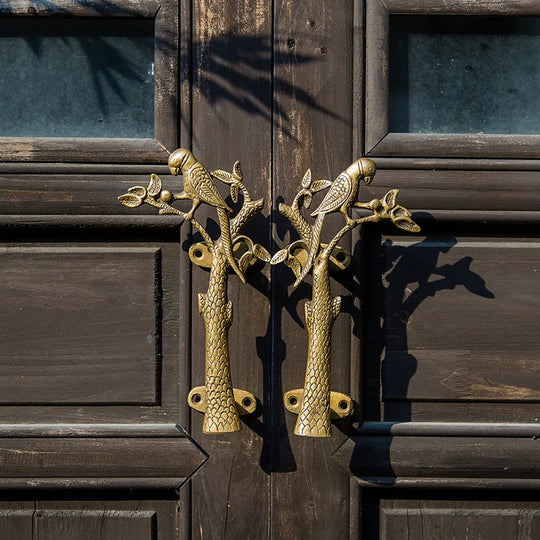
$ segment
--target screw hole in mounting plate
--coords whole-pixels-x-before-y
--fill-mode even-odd
[[[343,400],[341,400],[338,405],[341,410],[347,410],[349,405],[347,401]]]
[[[202,258],[203,254],[201,250],[195,250],[193,253],[194,257],[198,258],[198,259]]]
[[[193,393],[192,398],[193,403],[200,403],[202,400],[202,398],[200,394],[194,394]]]
[[[294,396],[290,396],[288,399],[290,405],[294,407],[295,406],[298,404],[298,399]]]
[[[252,405],[252,401],[251,398],[247,397],[245,398],[243,398],[242,403],[243,406],[247,408],[248,408]]]

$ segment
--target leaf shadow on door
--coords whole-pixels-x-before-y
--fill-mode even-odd
[[[356,308],[352,310],[355,336],[362,337],[363,365],[362,418],[374,421],[393,422],[406,422],[412,420],[411,403],[408,397],[409,385],[418,368],[418,359],[409,352],[408,330],[413,314],[425,301],[441,292],[463,287],[471,294],[487,299],[495,298],[482,277],[471,269],[473,259],[470,255],[461,257],[450,264],[439,264],[440,255],[449,253],[458,242],[452,235],[429,234],[419,242],[408,236],[403,243],[388,239],[382,242],[380,234],[372,234],[364,253],[367,270],[361,287],[365,294],[364,311],[362,315]],[[386,484],[391,484],[396,477],[392,465],[390,453],[392,437],[390,431],[376,440],[377,455],[373,455],[373,444],[368,448],[362,444],[362,435],[357,439],[350,462],[350,470],[355,476],[368,480],[374,477],[383,477]]]
[[[239,35],[232,31],[228,31],[203,40],[194,40],[188,50],[193,51],[192,79],[193,88],[213,107],[217,108],[224,104],[231,106],[251,115],[258,116],[277,127],[293,140],[298,140],[289,128],[290,120],[289,110],[283,104],[287,102],[305,105],[326,116],[346,123],[344,119],[316,99],[313,92],[292,83],[283,76],[277,75],[275,71],[281,66],[298,69],[307,64],[313,64],[324,60],[321,56],[303,54],[291,49],[285,38],[256,35]],[[190,58],[185,58],[181,61],[186,65]],[[195,131],[194,140],[198,137]]]

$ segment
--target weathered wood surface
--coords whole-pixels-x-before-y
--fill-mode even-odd
[[[381,384],[381,415],[385,420],[462,421],[471,413],[470,421],[483,421],[479,415],[483,411],[484,421],[507,420],[533,422],[538,416],[537,404],[540,398],[538,353],[540,346],[537,329],[538,311],[538,270],[540,266],[539,243],[533,238],[456,237],[447,233],[413,240],[386,236],[381,239],[382,246],[371,253],[373,282],[368,296],[370,317],[365,349],[368,360],[367,386],[373,390],[369,395],[367,409],[377,415],[374,398]],[[505,401],[507,405],[504,417],[498,417]]]
[[[88,242],[89,228],[77,233],[70,229],[53,229],[47,232],[30,229],[27,236],[17,229],[3,230],[4,242],[0,248],[3,263],[0,290],[5,304],[0,313],[0,332],[2,336],[1,381],[2,418],[4,422],[68,422],[149,421],[168,420],[167,415],[176,415],[181,409],[178,396],[179,388],[188,389],[189,380],[183,375],[179,379],[179,359],[187,360],[185,349],[180,353],[178,340],[179,312],[178,284],[179,266],[179,246],[165,229],[152,233],[162,240],[135,243],[130,233],[93,231],[93,242]]]
[[[274,201],[289,203],[297,192],[305,171],[310,167],[315,178],[333,179],[357,157],[352,155],[353,57],[344,51],[352,51],[354,30],[354,10],[351,2],[317,2],[308,4],[283,0],[275,3],[276,38],[274,80],[275,95],[274,114],[276,125],[274,140]],[[273,438],[273,531],[276,537],[345,538],[349,533],[349,479],[329,459],[330,454],[344,437],[337,426],[333,426],[333,436],[329,441],[292,435],[296,417],[283,409],[282,392],[303,386],[307,355],[307,336],[303,314],[305,301],[311,296],[311,288],[306,281],[293,290],[294,275],[287,267],[277,267],[272,274],[274,335],[272,428]],[[350,393],[350,340],[351,322],[347,313],[337,318],[333,332],[331,390]],[[276,214],[275,240],[281,248],[290,236],[290,226],[286,219]],[[336,281],[332,280],[332,295],[346,292]],[[338,220],[329,219],[330,227],[326,235],[337,232]],[[342,247],[348,247],[351,239],[346,239]]]
[[[408,500],[385,498],[379,501],[378,508],[380,532],[372,529],[365,537],[369,539],[378,538],[386,540],[394,540],[406,538],[413,538],[421,540],[432,538],[447,540],[458,538],[505,538],[517,540],[527,540],[537,537],[540,532],[540,507],[537,501],[488,500],[484,501],[460,500],[430,500],[425,497]],[[508,492],[502,496],[510,497]]]
[[[2,479],[16,478],[30,486],[38,487],[40,479],[48,479],[61,478],[70,479],[70,485],[76,488],[78,479],[105,478],[111,480],[106,486],[113,487],[115,479],[129,478],[133,480],[133,487],[136,487],[136,479],[167,479],[168,488],[177,488],[205,462],[206,456],[191,440],[179,432],[178,437],[126,438],[103,437],[97,438],[86,437],[54,438],[43,437],[5,438],[0,438],[0,459],[3,465]]]
[[[414,156],[434,158],[501,158],[514,159],[537,158],[540,150],[540,135],[444,134],[389,133],[389,14],[486,15],[540,15],[540,7],[537,2],[526,0],[514,2],[501,2],[492,0],[459,2],[434,0],[429,2],[390,0],[375,0],[366,3],[366,120],[365,154],[371,157],[410,157]]]
[[[88,16],[141,17],[154,17],[162,4],[168,2],[161,0],[117,0],[113,3],[99,0],[93,1],[65,0],[57,0],[45,3],[31,0],[11,0],[0,3],[0,12],[6,15],[29,16],[52,16],[57,15]]]
[[[529,481],[540,480],[540,468],[538,462],[538,443],[536,435],[526,438],[484,437],[474,437],[400,436],[371,436],[354,436],[342,445],[334,455],[335,459],[352,474],[354,478],[377,485],[392,486],[399,478],[417,479],[420,487],[424,478],[436,479],[443,488],[445,480],[486,479],[513,480],[517,485],[519,480]]]
[[[75,501],[33,500],[23,499],[20,495],[12,502],[0,502],[0,536],[7,539],[32,540],[37,538],[51,540],[93,540],[97,538],[104,540],[117,540],[121,539],[146,540],[150,538],[158,540],[169,540],[176,537],[178,529],[178,503],[173,500],[136,500],[130,501],[106,499],[102,501],[90,500]]]
[[[420,536],[425,532],[483,530],[491,538],[532,538],[537,510],[510,490],[540,487],[535,456],[538,412],[536,270],[539,262],[533,244],[539,232],[538,136],[437,136],[386,134],[385,55],[388,13],[539,14],[538,2],[385,0],[362,3],[246,0],[238,3],[123,0],[113,3],[58,2],[73,15],[155,16],[160,49],[156,56],[156,140],[1,139],[0,218],[4,280],[0,290],[5,306],[0,332],[6,327],[0,361],[1,416],[0,459],[13,460],[0,480],[2,490],[25,487],[66,488],[57,502],[21,500],[0,505],[0,537],[23,538],[31,530],[41,538],[120,538],[357,538],[365,524],[373,537]],[[397,305],[381,295],[381,241],[403,242],[403,237],[379,237],[389,229],[368,227],[355,232],[353,268],[332,282],[332,293],[344,295],[344,310],[334,326],[332,389],[350,393],[358,402],[358,419],[370,420],[352,441],[347,425],[335,426],[331,441],[293,437],[294,416],[283,410],[282,392],[303,385],[307,341],[302,312],[311,288],[304,284],[293,292],[288,268],[250,270],[246,287],[231,275],[229,295],[235,306],[230,338],[233,384],[254,392],[262,403],[257,417],[245,418],[243,432],[221,436],[202,436],[200,413],[189,413],[185,399],[190,387],[204,381],[203,323],[197,314],[195,293],[207,290],[207,272],[191,267],[187,257],[188,227],[172,216],[157,216],[151,208],[128,210],[116,201],[132,184],[147,185],[150,172],[161,174],[165,188],[179,191],[182,179],[168,175],[167,152],[178,144],[188,147],[210,168],[227,168],[240,158],[247,185],[254,197],[266,197],[268,210],[248,227],[248,234],[272,251],[289,240],[284,220],[274,215],[280,197],[291,200],[308,166],[318,178],[332,178],[368,148],[380,166],[374,183],[360,193],[365,201],[398,186],[401,204],[419,212],[425,232],[436,230],[448,241],[459,228],[467,237],[438,258],[438,267],[467,261],[495,298],[476,295],[461,284],[426,296],[401,334],[389,331],[391,346],[381,378],[380,333],[370,334],[382,307],[388,316]],[[160,422],[176,422],[189,429],[210,457],[193,481],[174,494],[180,480],[174,471],[192,452],[198,464],[205,456],[189,447],[185,456],[169,448],[178,442]],[[372,508],[372,495],[359,487],[455,488],[460,494],[445,506],[412,490]],[[457,499],[470,488],[508,488],[502,496],[517,503],[482,502],[483,490],[462,503]],[[67,279],[73,298],[58,280],[67,254],[82,249],[94,254],[89,261],[71,264]],[[77,305],[94,300],[91,282],[106,308],[82,315]],[[368,34],[367,117],[364,123],[364,26]],[[97,487],[123,490],[120,503],[91,491]],[[33,261],[13,261],[12,247],[40,255]],[[30,1],[9,2],[18,15],[32,15]],[[114,280],[100,280],[99,266],[114,265]],[[145,338],[161,332],[163,347],[159,354]],[[150,489],[165,488],[158,501],[142,501]],[[159,273],[146,259],[159,250],[162,256]],[[52,2],[38,6],[39,15],[57,15]],[[139,250],[123,262],[114,254],[126,248]],[[411,295],[434,280],[428,276],[426,285],[407,284]],[[111,248],[108,262],[100,261],[99,248]],[[20,318],[17,301],[35,315]],[[417,365],[401,361],[403,352],[415,357]],[[155,282],[161,282],[161,299],[155,300]],[[184,32],[176,55],[177,27]],[[54,317],[37,316],[48,306]],[[61,364],[71,346],[71,362]]]
[[[263,214],[256,217],[245,227],[244,232],[255,241],[269,248],[270,229],[265,218],[271,211],[271,79],[272,21],[271,4],[262,0],[247,0],[237,4],[205,0],[192,3],[193,37],[189,58],[194,58],[192,78],[192,148],[194,155],[210,169],[231,169],[235,160],[240,160],[246,187],[254,199],[265,198]],[[268,298],[268,268],[255,267],[246,273],[246,286],[232,273],[229,278],[228,298],[233,304],[233,322],[229,332],[229,349],[233,387],[251,391],[260,401],[259,413],[254,417],[245,419],[240,433],[202,435],[202,413],[192,411],[192,434],[211,457],[192,483],[192,538],[268,538],[270,534],[270,477],[267,472],[266,457],[269,440],[268,396],[270,364],[271,336],[266,335],[270,310]],[[204,325],[197,308],[197,293],[207,292],[209,272],[194,266],[192,284],[191,329],[192,334],[191,379],[193,387],[204,383]],[[197,214],[205,224],[208,219],[217,222],[215,211],[203,206]]]

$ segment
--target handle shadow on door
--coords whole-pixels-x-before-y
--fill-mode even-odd
[[[312,299],[305,304],[306,325],[308,333],[308,352],[304,388],[287,391],[284,395],[285,408],[299,415],[293,432],[298,435],[316,437],[331,437],[331,417],[340,418],[352,413],[353,406],[351,398],[347,395],[330,391],[330,361],[332,329],[341,307],[341,297],[332,297],[330,288],[329,273],[331,269],[343,269],[350,263],[350,255],[336,245],[346,233],[363,223],[389,219],[398,227],[410,232],[417,232],[421,229],[412,221],[410,212],[397,204],[398,189],[391,190],[381,199],[374,199],[365,203],[357,201],[360,179],[369,185],[376,172],[376,164],[366,157],[355,161],[332,182],[328,180],[313,180],[310,168],[305,174],[299,191],[290,206],[280,203],[279,212],[289,219],[302,238],[279,251],[271,258],[271,264],[284,263],[292,269],[296,277],[295,287],[312,271]],[[326,215],[338,211],[345,216],[345,224],[328,244],[321,243],[321,234]],[[320,205],[311,215],[315,220],[312,224],[302,215],[301,207],[310,208],[314,193],[328,189]],[[349,216],[350,207],[360,208],[371,211],[371,215],[355,219]]]
[[[183,174],[184,190],[180,193],[173,193],[163,189],[161,179],[153,173],[148,187],[136,186],[129,188],[127,193],[119,197],[119,202],[129,208],[147,204],[159,209],[159,214],[176,214],[190,222],[202,236],[203,241],[191,246],[189,254],[192,263],[210,269],[209,284],[206,294],[200,293],[198,297],[199,311],[205,323],[205,385],[193,388],[189,394],[188,401],[191,407],[204,413],[203,433],[223,433],[241,430],[240,414],[254,413],[257,404],[255,396],[248,391],[232,388],[228,341],[228,332],[233,320],[233,304],[227,298],[228,275],[232,269],[245,284],[244,272],[258,259],[269,263],[271,257],[267,250],[239,232],[243,226],[263,208],[264,199],[253,200],[244,184],[240,163],[235,162],[232,172],[217,170],[210,173],[188,150],[180,148],[170,155],[168,163],[172,175]],[[205,203],[216,208],[220,229],[220,237],[215,241],[193,216],[200,203]],[[215,186],[214,178],[229,185],[232,200],[236,204],[240,191],[243,197],[241,208],[234,214]],[[192,206],[189,212],[185,213],[172,206],[175,200],[192,200]]]

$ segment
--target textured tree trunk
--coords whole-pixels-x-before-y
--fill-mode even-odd
[[[313,269],[313,281],[312,302],[308,301],[305,306],[308,335],[308,355],[303,396],[300,413],[298,417],[294,432],[298,435],[318,437],[331,437],[330,386],[330,370],[331,338],[333,325],[340,309],[341,297],[331,297],[329,278],[329,257],[322,257],[316,260]]]
[[[232,302],[227,300],[227,288],[229,265],[227,258],[221,245],[214,250],[210,274],[208,290],[206,294],[199,294],[199,311],[205,322],[205,331],[206,349],[205,358],[205,379],[207,408],[204,416],[203,429],[204,433],[231,432],[241,430],[241,424],[235,403],[230,371],[230,364],[228,346],[228,332],[233,320]]]

